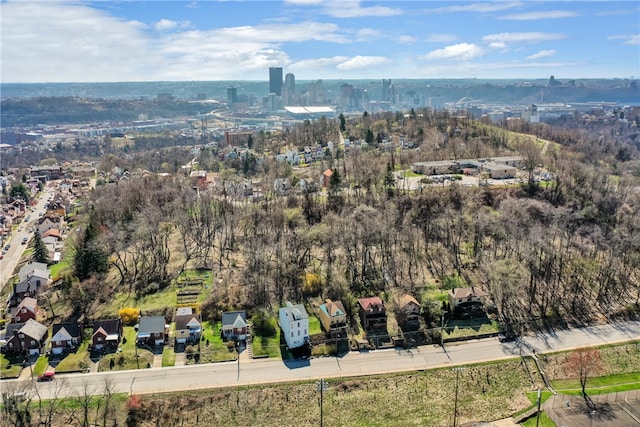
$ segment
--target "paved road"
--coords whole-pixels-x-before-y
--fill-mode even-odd
[[[24,237],[31,239],[34,233],[28,231],[29,227],[36,226],[39,218],[39,214],[45,212],[45,207],[48,202],[48,198],[54,194],[53,186],[48,185],[43,191],[35,206],[29,206],[25,216],[31,216],[28,223],[21,223],[16,231],[12,233],[10,239],[3,245],[10,244],[9,250],[0,261],[0,291],[2,290],[11,276],[22,254],[27,247],[21,244]],[[31,208],[35,208],[35,211],[31,212]]]
[[[351,352],[341,358],[321,358],[304,361],[284,362],[280,360],[264,359],[257,360],[199,365],[178,366],[170,368],[133,370],[129,371],[60,375],[51,383],[36,383],[42,398],[47,398],[59,388],[63,389],[59,396],[83,395],[85,388],[92,393],[101,393],[107,379],[118,392],[149,393],[257,384],[344,377],[412,371],[517,357],[522,353],[527,354],[534,350],[538,353],[640,339],[640,322],[625,322],[619,324],[564,331],[551,335],[539,335],[529,336],[520,343],[500,343],[496,338],[479,340],[446,346],[446,352],[438,346],[423,346],[410,350],[377,350],[369,352]],[[17,387],[16,380],[0,382],[3,387]]]

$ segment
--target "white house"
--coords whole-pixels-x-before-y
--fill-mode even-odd
[[[289,302],[287,302],[285,307],[281,307],[279,310],[279,323],[285,338],[285,340],[289,349],[299,348],[309,341],[309,320],[307,312],[302,304],[298,304],[294,305]]]

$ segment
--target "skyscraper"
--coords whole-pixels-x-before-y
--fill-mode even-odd
[[[278,96],[282,96],[283,75],[283,71],[282,67],[269,67],[269,93],[274,93]]]
[[[295,103],[295,76],[291,73],[287,73],[285,76],[284,85],[282,91],[282,96],[286,105],[291,105]]]
[[[384,101],[390,101],[390,92],[389,94],[391,83],[391,79],[386,80],[384,78],[382,81],[382,95],[381,100]]]
[[[227,104],[231,105],[237,102],[237,88],[233,87],[229,87],[228,89],[227,87]]]

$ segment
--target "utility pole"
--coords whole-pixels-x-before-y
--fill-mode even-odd
[[[441,328],[440,333],[441,331],[440,338],[441,338],[440,341],[441,347],[445,348],[444,347],[443,337],[444,329],[444,313],[441,313]]]
[[[456,372],[456,376],[455,395],[454,412],[453,423],[453,427],[457,427],[457,417],[458,397],[459,379],[460,373],[463,369],[464,371],[464,367],[457,367],[451,369]]]
[[[537,395],[537,412],[536,427],[540,426],[539,425],[540,414],[541,398],[541,390],[539,387]]]
[[[322,377],[320,380],[316,382],[316,387],[317,391],[320,391],[320,427],[323,427],[323,392],[327,390],[328,386],[326,382]]]

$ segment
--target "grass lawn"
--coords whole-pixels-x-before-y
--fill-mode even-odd
[[[177,294],[175,289],[172,285],[156,293],[148,295],[136,300],[133,294],[129,294],[123,293],[115,295],[110,304],[104,307],[104,312],[100,314],[107,316],[117,316],[120,309],[127,307],[133,307],[142,311],[146,311],[160,309],[164,309],[167,307],[175,307],[177,303]]]
[[[537,427],[535,426],[544,427],[556,427],[556,425],[548,416],[544,411],[541,411],[539,419],[539,424],[537,424],[537,419],[535,416],[528,419],[521,424],[524,427]]]
[[[61,260],[57,263],[50,266],[51,277],[53,281],[55,281],[62,277],[63,274],[71,271],[73,258],[70,250],[66,250],[68,251],[64,251],[64,255]]]
[[[83,370],[89,368],[91,362],[88,350],[89,340],[85,340],[78,348],[75,353],[73,352],[66,355],[55,368],[56,372],[78,372]]]
[[[451,320],[447,322],[444,333],[444,339],[455,338],[478,335],[481,334],[496,333],[500,331],[499,324],[495,321],[491,321],[488,323],[477,322],[472,319],[467,320]]]
[[[278,358],[281,358],[280,337],[281,330],[278,325],[275,317],[269,318],[269,322],[276,332],[274,337],[259,336],[255,330],[253,332],[254,334],[252,338],[252,347],[253,355],[258,357],[263,356]]]
[[[153,362],[153,354],[148,350],[144,348],[136,348],[136,332],[134,327],[124,327],[124,341],[117,352],[105,355],[100,361],[99,367],[99,371],[141,369],[149,367]],[[138,359],[136,362],[136,352],[137,351]],[[113,365],[111,362],[113,359]]]
[[[416,173],[410,169],[409,169],[402,171],[401,175],[407,178],[411,178],[420,177],[424,176],[424,175]]]
[[[5,354],[0,354],[0,378],[17,378],[23,370],[22,366],[14,360],[8,359]]]
[[[200,363],[218,362],[223,361],[236,360],[237,354],[235,348],[230,351],[228,346],[221,336],[221,322],[217,322],[213,324],[209,321],[205,321],[203,324],[203,331],[202,335],[204,339],[200,341]]]
[[[33,368],[33,373],[36,377],[37,376],[45,372],[47,367],[48,367],[48,359],[45,355],[40,355],[37,360]]]
[[[162,360],[162,367],[167,367],[176,365],[175,364],[176,356],[174,351],[172,347],[165,347],[163,351]]]
[[[309,335],[313,335],[322,333],[322,328],[321,324],[319,320],[315,315],[311,314],[309,314]]]
[[[589,378],[587,380],[587,388],[594,391],[599,389],[616,387],[634,385],[637,387],[630,389],[640,389],[640,372],[630,372],[632,373],[614,374],[605,376]],[[580,384],[578,380],[558,380],[553,382],[554,388],[565,391],[576,390],[580,391]],[[617,389],[611,391],[622,391]],[[625,390],[630,390],[629,388],[625,388]]]

